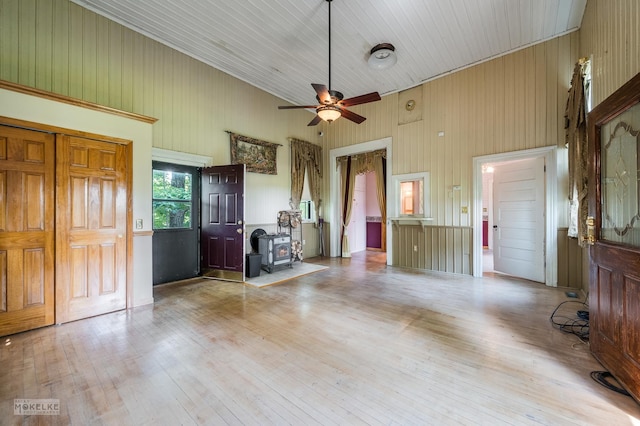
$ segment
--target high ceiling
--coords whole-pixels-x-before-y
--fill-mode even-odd
[[[383,95],[403,90],[445,74],[579,29],[587,0],[332,0],[331,5],[331,89],[343,92],[346,98],[375,91]],[[325,0],[71,0],[80,5],[294,104],[317,104],[311,83],[329,84],[328,11],[329,3]],[[371,47],[381,43],[394,44],[398,62],[388,70],[376,70],[369,67],[367,61]]]

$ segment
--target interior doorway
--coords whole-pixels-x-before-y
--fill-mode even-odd
[[[484,266],[486,261],[489,267],[494,268],[487,260],[489,253],[486,252],[485,245],[489,251],[495,249],[492,235],[495,224],[493,220],[494,215],[492,207],[486,205],[486,199],[491,198],[493,194],[486,194],[487,179],[484,175],[489,167],[499,164],[507,164],[511,162],[541,158],[543,159],[546,171],[546,176],[544,180],[544,219],[541,232],[544,236],[544,256],[543,263],[544,273],[541,279],[547,286],[557,286],[557,161],[557,154],[555,146],[477,157],[473,159],[474,214],[473,225],[473,275],[481,278],[485,270]],[[487,238],[482,234],[487,233]]]
[[[199,250],[200,236],[200,181],[201,169],[212,163],[212,158],[205,156],[156,148],[152,148],[152,179],[159,178],[165,178],[169,187],[166,196],[152,193],[154,208],[157,203],[163,204],[167,215],[158,218],[154,209],[153,218],[154,222],[152,244],[153,285],[194,277],[200,274],[200,254]],[[181,215],[186,211],[186,204],[190,204],[188,216]],[[187,200],[187,192],[192,199]]]
[[[487,227],[492,240],[492,270],[539,282],[544,282],[544,220],[545,197],[544,188],[544,157],[533,158],[494,164],[485,170],[493,169],[492,187],[488,188],[492,199],[491,227]],[[487,199],[485,193],[483,186],[483,198]],[[483,219],[483,240],[485,223]],[[483,260],[489,257],[483,255]]]
[[[392,160],[391,137],[330,150],[330,164],[337,164],[337,158],[343,156],[354,155],[384,149],[386,150],[386,215],[387,219],[385,224],[379,222],[380,228],[385,227],[386,235],[386,263],[391,266],[392,262],[392,249],[393,245],[390,220],[391,214],[391,206],[395,197],[395,190],[391,182],[391,168]],[[340,256],[341,250],[341,239],[342,207],[340,181],[340,167],[334,167],[330,179],[330,204],[327,210],[327,218],[330,223],[329,238],[330,256],[335,257]],[[361,221],[365,227],[362,235],[366,235],[366,213]],[[365,204],[370,202],[367,197]]]
[[[355,253],[367,250],[372,251],[383,251],[384,244],[382,240],[385,236],[381,233],[381,215],[376,193],[377,189],[376,177],[374,172],[368,172],[355,176],[355,184],[351,218],[348,229],[349,236],[350,252]]]

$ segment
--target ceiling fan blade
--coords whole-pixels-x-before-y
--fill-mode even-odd
[[[311,84],[315,90],[317,94],[317,97],[321,104],[328,104],[332,103],[331,97],[326,85],[313,83]]]
[[[374,92],[366,94],[346,99],[338,103],[342,106],[352,106],[382,100],[378,92]]]
[[[317,105],[296,105],[294,106],[278,106],[278,109],[298,109],[302,108],[307,109],[315,109],[319,106]]]
[[[317,115],[310,121],[312,122],[309,122],[308,126],[314,126],[318,124],[322,120],[319,115]]]
[[[349,120],[358,124],[359,124],[366,120],[366,118],[357,114],[346,109],[341,109],[341,116]]]

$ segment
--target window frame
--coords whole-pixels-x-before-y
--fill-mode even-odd
[[[315,206],[313,200],[309,199],[302,199],[299,206],[298,207],[301,212],[301,215],[302,223],[315,223],[316,219]],[[309,218],[305,218],[303,214],[302,213],[307,209],[303,209],[302,206],[303,203],[307,203],[308,205]]]
[[[151,213],[152,217],[151,226],[153,231],[191,230],[193,230],[195,225],[194,221],[197,221],[197,218],[194,218],[194,207],[193,190],[194,180],[199,178],[192,173],[187,171],[164,169],[152,167],[152,187],[151,194],[152,192]],[[191,182],[191,190],[189,191],[190,199],[166,198],[155,197],[153,176],[156,172],[161,172],[166,176],[167,173],[179,173],[190,176]],[[189,226],[173,227],[156,227],[155,222],[155,213],[156,209],[155,204],[157,202],[169,202],[188,205],[190,209],[188,209],[190,220]]]
[[[429,199],[430,200],[430,172],[417,172],[419,173],[414,173],[394,175],[391,176],[393,185],[395,190],[395,196],[393,201],[394,209],[394,216],[398,218],[418,218],[429,219],[431,216]],[[401,208],[402,196],[401,187],[401,183],[420,181],[421,179],[423,186],[423,214],[401,214]]]

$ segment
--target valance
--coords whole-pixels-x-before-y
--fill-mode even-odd
[[[338,164],[346,162],[348,158],[351,158],[352,164],[351,163],[352,172],[356,175],[367,173],[375,170],[375,161],[379,158],[386,159],[386,149],[377,150],[364,153],[345,156],[339,157],[336,159]]]

